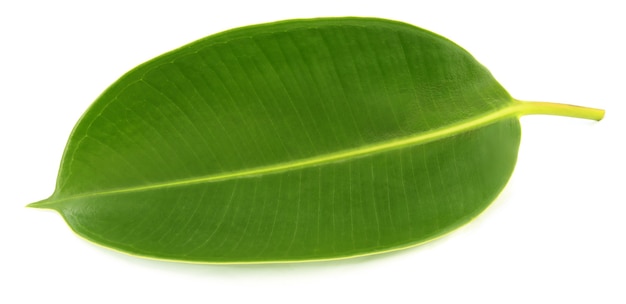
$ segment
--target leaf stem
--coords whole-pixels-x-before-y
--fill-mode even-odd
[[[565,116],[569,117],[587,119],[599,121],[602,120],[605,114],[605,110],[593,108],[577,106],[573,105],[547,102],[538,102],[518,101],[522,104],[517,112],[521,115],[532,115],[536,114],[551,115]]]

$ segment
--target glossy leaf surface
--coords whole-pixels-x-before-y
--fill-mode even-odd
[[[55,193],[48,199],[30,206],[56,209],[76,233],[96,243],[128,253],[154,258],[198,262],[266,262],[332,259],[381,252],[419,244],[457,228],[482,212],[503,189],[514,168],[520,139],[519,115],[531,113],[574,111],[565,115],[599,119],[599,112],[585,114],[557,106],[515,101],[470,54],[445,38],[413,26],[389,20],[358,18],[330,18],[279,22],[240,28],[207,37],[140,65],[108,88],[82,117],[69,139],[60,169]]]

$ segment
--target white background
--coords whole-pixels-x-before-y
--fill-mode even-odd
[[[223,0],[216,4],[185,1],[101,1],[2,1],[0,14],[0,303],[340,303],[373,302],[476,303],[626,303],[626,216],[624,143],[626,130],[625,95],[626,82],[625,11],[616,1],[495,1],[491,3],[483,1],[250,1]],[[480,218],[446,237],[422,246],[391,254],[341,261],[297,264],[230,266],[192,265],[139,259],[101,248],[75,236],[55,212],[23,208],[28,203],[45,198],[52,193],[63,148],[74,123],[99,94],[126,71],[155,56],[202,37],[234,27],[291,18],[349,15],[382,17],[404,21],[444,35],[470,51],[518,99],[564,102],[607,109],[606,117],[601,123],[568,118],[540,116],[522,117],[523,137],[516,171],[503,193]]]

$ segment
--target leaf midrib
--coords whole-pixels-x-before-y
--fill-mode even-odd
[[[29,207],[46,208],[52,208],[52,205],[65,201],[82,198],[121,193],[133,192],[190,185],[202,183],[206,183],[246,177],[277,173],[324,164],[366,155],[370,155],[387,151],[431,142],[482,127],[500,120],[520,115],[525,110],[525,104],[512,99],[508,106],[476,116],[467,119],[456,123],[403,138],[380,142],[375,144],[294,161],[249,169],[192,178],[181,180],[127,188],[81,194],[58,198],[53,194],[50,198],[28,205]]]

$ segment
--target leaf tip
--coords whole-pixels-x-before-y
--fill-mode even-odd
[[[28,204],[24,207],[30,208],[47,209],[54,209],[51,207],[52,201],[49,200],[51,199],[46,199],[39,201]]]

